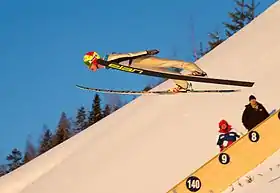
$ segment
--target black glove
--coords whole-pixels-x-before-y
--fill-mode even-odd
[[[159,50],[154,49],[152,50],[147,50],[147,54],[150,55],[155,55],[159,53]]]

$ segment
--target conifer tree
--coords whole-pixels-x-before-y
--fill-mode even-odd
[[[245,0],[234,0],[235,3],[237,7],[236,7],[234,12],[229,12],[228,14],[231,19],[231,23],[225,23],[224,21],[224,25],[226,28],[226,34],[228,38],[238,31],[243,28],[246,24],[246,19],[245,4]]]
[[[103,118],[109,115],[110,115],[111,111],[111,109],[109,105],[107,104],[106,104],[104,109],[103,112]]]
[[[44,132],[42,136],[42,138],[40,142],[39,152],[37,153],[42,154],[49,150],[53,147],[53,140],[52,140],[53,138],[51,130],[49,129],[45,126],[44,125],[44,130],[43,130]]]
[[[245,6],[247,8],[246,15],[247,19],[247,23],[249,23],[257,16],[256,13],[256,9],[260,4],[260,2],[256,3],[255,0],[251,0],[251,3],[250,4],[246,3]]]
[[[0,166],[0,177],[3,176],[8,173],[8,170],[7,165],[3,164],[1,165]]]
[[[23,164],[24,164],[30,161],[36,157],[37,155],[37,151],[33,144],[32,143],[30,139],[28,139],[26,143],[26,148],[23,160]]]
[[[53,142],[54,146],[55,146],[63,142],[71,137],[71,133],[70,122],[67,117],[65,112],[62,112],[57,129],[53,139]]]
[[[210,40],[208,41],[209,49],[210,50],[212,50],[224,41],[224,39],[222,39],[218,31],[214,32],[209,34]]]
[[[78,110],[77,112],[75,124],[75,133],[78,133],[82,131],[87,128],[87,114],[85,108],[86,107],[81,106]]]
[[[260,3],[256,3],[255,0],[251,0],[251,2],[250,3],[246,3],[245,0],[234,0],[236,7],[234,11],[233,12],[229,12],[229,16],[231,19],[231,23],[225,23],[224,21],[224,25],[226,28],[226,35],[229,37],[241,29],[249,23],[256,17],[256,13],[255,12]]]
[[[113,106],[112,104],[112,112],[114,112],[118,110],[119,108],[120,110],[120,106],[118,104],[114,104]]]
[[[200,44],[199,51],[192,57],[196,57],[194,58],[198,59],[202,57],[208,52],[207,49],[206,50],[203,46],[203,44],[201,41]]]
[[[95,94],[94,100],[93,101],[92,108],[89,114],[88,122],[88,126],[90,126],[98,121],[102,119],[101,101],[101,100],[98,94]]]
[[[22,165],[22,152],[16,148],[15,147],[12,151],[6,158],[9,163],[8,164],[8,172],[10,172],[16,169]]]

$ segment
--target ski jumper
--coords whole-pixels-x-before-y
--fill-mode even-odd
[[[149,54],[148,53],[147,51],[139,51],[141,52],[123,53],[115,53],[107,55],[104,59],[104,60],[109,61],[113,61],[121,64],[127,66],[135,67],[145,69],[156,71],[173,73],[177,74],[181,74],[179,73],[173,72],[167,69],[170,68],[177,68],[185,70],[192,72],[206,73],[195,64],[190,62],[186,62],[181,60],[172,60],[163,58],[159,58]],[[188,87],[188,83],[187,81],[179,80],[173,80],[177,85],[185,89],[189,88]]]

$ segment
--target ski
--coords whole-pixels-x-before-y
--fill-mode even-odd
[[[104,89],[88,87],[80,85],[76,85],[76,87],[80,88],[80,89],[92,91],[103,93],[117,94],[130,95],[171,95],[183,93],[228,93],[237,92],[241,91],[237,89],[219,90],[193,90],[195,89],[188,90],[184,90],[174,93],[167,90],[159,91],[142,91],[124,90],[118,90]]]
[[[97,62],[101,65],[105,66],[105,67],[114,69],[126,72],[142,75],[172,79],[181,80],[198,82],[209,83],[227,85],[237,86],[246,87],[252,87],[254,84],[254,82],[242,81],[234,80],[220,79],[203,77],[193,76],[183,75],[171,73],[160,72],[144,69],[132,67],[127,66],[116,63],[107,62],[107,61],[100,59],[99,58]]]

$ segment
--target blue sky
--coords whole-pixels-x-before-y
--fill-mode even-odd
[[[81,0],[58,1],[54,0],[42,1],[35,0],[15,1],[1,0],[0,13],[1,28],[0,33],[0,60],[1,64],[0,77],[1,94],[0,107],[1,132],[0,137],[0,162],[15,147],[24,150],[27,137],[31,136],[34,143],[37,143],[44,124],[54,131],[58,122],[61,112],[65,111],[69,117],[75,117],[76,109],[82,105],[90,109],[94,93],[85,92],[76,88],[74,84],[82,84],[96,87],[122,89],[141,89],[147,84],[154,81],[154,79],[120,72],[103,70],[95,74],[86,69],[82,61],[83,54],[88,51],[96,51],[102,55],[108,52],[122,52],[137,51],[156,48],[161,51],[159,56],[171,57],[174,49],[177,49],[177,59],[192,60],[193,41],[192,37],[190,17],[192,17],[194,22],[196,47],[200,41],[206,42],[208,32],[222,28],[222,22],[228,20],[227,12],[233,10],[233,1],[218,0],[214,1],[202,0],[178,0],[172,1],[152,0],[131,1],[125,0],[101,0],[97,1]],[[260,0],[261,4],[257,12],[263,12],[274,0]],[[102,97],[103,103],[116,98]]]

